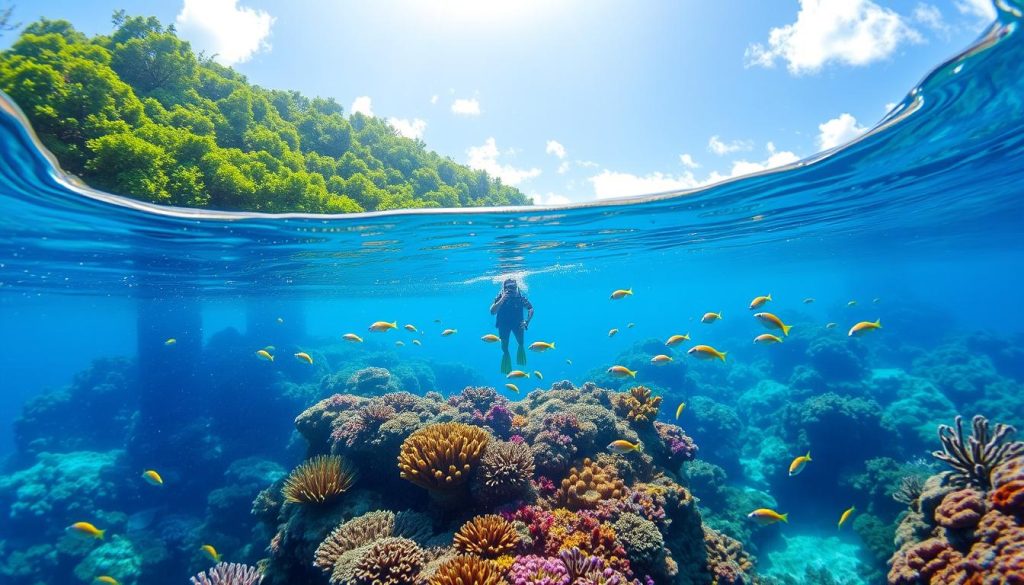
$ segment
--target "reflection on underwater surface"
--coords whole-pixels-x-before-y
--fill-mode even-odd
[[[3,357],[7,463],[0,478],[0,574],[10,583],[72,583],[109,575],[126,584],[178,583],[213,564],[212,556],[260,567],[266,583],[455,581],[460,572],[481,583],[600,582],[717,583],[761,582],[880,583],[968,582],[983,573],[996,582],[1021,570],[1015,547],[1024,542],[1021,450],[995,423],[1024,425],[1024,320],[1016,293],[1021,287],[1021,42],[1016,18],[1003,12],[1001,22],[972,50],[937,68],[873,133],[811,163],[685,195],[574,208],[287,218],[161,210],[71,187],[32,146],[16,116],[3,115],[0,353]],[[525,341],[554,341],[557,348],[529,355],[515,394],[499,370],[500,348],[479,338],[495,329],[487,309],[503,274],[523,277],[537,314]],[[929,455],[944,446],[935,430],[964,414],[964,434],[995,434],[978,474],[933,477],[955,468]],[[727,359],[700,361],[686,354],[699,343],[727,352]],[[787,522],[757,523],[747,516],[759,508],[787,515]],[[78,521],[108,532],[101,541],[64,528]],[[765,328],[753,313],[775,313],[792,331]],[[853,324],[879,319],[883,328],[849,337]],[[386,333],[366,330],[379,319],[399,325]],[[304,457],[337,456],[293,472]],[[635,379],[608,375],[615,364],[636,372]],[[754,344],[755,335],[778,334],[782,343]],[[811,459],[791,477],[792,461],[810,451]],[[772,300],[750,311],[751,298],[770,293]],[[692,339],[672,348],[665,341],[678,333]],[[635,294],[611,301],[610,292],[623,287]],[[956,452],[957,434],[949,431],[944,448]],[[158,471],[162,485],[144,480],[146,470]]]

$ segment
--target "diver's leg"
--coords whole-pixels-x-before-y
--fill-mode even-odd
[[[513,329],[518,344],[517,357],[517,365],[526,365],[527,362],[524,345],[524,333],[522,327],[520,326]]]
[[[510,328],[501,327],[503,328],[499,328],[499,336],[501,339],[502,357],[501,362],[501,370],[503,374],[508,374],[512,369],[511,357],[509,351],[509,340],[511,331]]]

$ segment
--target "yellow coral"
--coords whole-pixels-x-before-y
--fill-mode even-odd
[[[440,566],[429,580],[428,585],[501,585],[504,581],[502,572],[496,562],[471,556],[461,555],[449,560]]]
[[[487,558],[495,558],[513,551],[518,543],[519,535],[512,524],[500,516],[496,515],[477,516],[464,524],[454,536],[453,545],[459,552]]]
[[[580,468],[575,467],[571,468],[567,477],[563,479],[556,495],[556,501],[558,505],[571,510],[577,510],[585,508],[595,508],[601,500],[619,499],[626,495],[626,488],[623,481],[618,478],[613,467],[603,467],[587,457]]]
[[[458,423],[439,423],[430,425],[413,433],[403,442],[398,459],[398,466],[401,471],[401,477],[426,489],[443,491],[454,489],[467,481],[472,469],[480,458],[491,437],[488,433],[479,427]]]
[[[282,492],[285,503],[308,503],[323,504],[336,498],[349,489],[353,482],[355,477],[352,471],[340,456],[321,455],[306,461],[293,470],[285,482]]]
[[[637,423],[647,423],[652,422],[656,419],[662,400],[660,396],[652,397],[650,388],[642,386],[631,387],[628,395],[620,395],[618,402],[620,411],[625,411],[626,418],[632,422]]]

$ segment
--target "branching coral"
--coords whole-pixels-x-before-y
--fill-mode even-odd
[[[919,499],[923,489],[924,483],[926,478],[919,475],[911,475],[901,478],[898,485],[892,494],[892,498],[896,501],[905,504],[912,509],[917,509]]]
[[[478,501],[486,503],[500,503],[524,497],[530,490],[535,468],[533,453],[527,444],[495,441],[488,444],[481,459],[473,484],[473,492]]]
[[[370,512],[350,520],[335,528],[317,548],[314,557],[314,565],[326,572],[332,572],[342,556],[349,551],[369,544],[376,540],[391,536],[395,525],[395,514],[389,511],[378,510]]]
[[[355,478],[354,472],[340,456],[330,456],[320,455],[306,461],[293,470],[285,482],[282,492],[286,503],[303,503],[324,504],[334,500],[350,488]]]
[[[976,415],[972,420],[972,436],[964,438],[962,417],[958,416],[954,419],[955,427],[939,425],[938,435],[943,447],[943,451],[934,451],[933,456],[948,464],[953,470],[951,478],[952,484],[958,487],[973,486],[986,490],[991,487],[991,477],[993,470],[1003,462],[1024,452],[1024,443],[1007,440],[1017,431],[1014,427],[999,423],[995,425],[994,432],[990,432],[989,421],[981,415]]]
[[[456,533],[453,540],[454,548],[461,553],[494,559],[514,551],[519,540],[519,536],[513,524],[500,516],[494,515],[476,516],[464,524]]]
[[[465,555],[461,555],[453,558],[441,565],[429,580],[429,585],[501,585],[504,581],[501,570],[495,562]]]
[[[232,563],[221,563],[189,579],[193,585],[256,585],[262,581],[262,576],[256,568],[248,565]]]
[[[710,528],[704,527],[705,548],[707,553],[707,567],[712,576],[713,582],[721,585],[749,583],[749,573],[753,567],[753,561],[743,549],[739,542]]]
[[[481,428],[459,423],[440,423],[430,425],[411,434],[402,444],[398,460],[402,478],[429,490],[443,491],[455,488],[466,482],[472,469],[483,454],[484,449],[490,440],[490,435]]]
[[[603,467],[587,457],[579,468],[575,467],[571,468],[568,476],[561,481],[561,485],[556,495],[556,501],[559,506],[563,506],[571,510],[596,507],[600,500],[619,499],[626,495],[626,489],[623,481],[617,477],[614,470],[609,467]]]
[[[660,396],[652,397],[650,388],[642,386],[637,386],[630,389],[628,394],[617,395],[615,402],[616,409],[630,421],[637,424],[647,424],[656,419],[662,399]]]
[[[424,555],[419,546],[411,540],[398,537],[389,537],[374,542],[356,564],[353,574],[358,585],[411,585],[416,582],[417,576],[423,565]]]

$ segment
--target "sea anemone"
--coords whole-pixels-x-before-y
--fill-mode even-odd
[[[402,478],[429,490],[444,491],[451,490],[463,484],[468,480],[470,472],[479,459],[491,438],[489,434],[481,428],[461,423],[434,423],[413,433],[403,441],[398,459],[398,464]]]
[[[423,565],[424,557],[423,552],[417,544],[408,538],[390,537],[376,541],[363,555],[356,565],[354,571],[355,583],[362,585],[410,585],[416,582],[416,578]]]
[[[190,579],[192,585],[255,585],[261,582],[263,578],[262,574],[254,567],[245,564],[229,563],[222,562]]]
[[[464,524],[455,535],[453,543],[455,548],[462,553],[493,559],[505,554],[511,553],[515,548],[519,540],[519,536],[513,524],[498,515],[477,516]]]
[[[392,535],[395,524],[395,514],[384,509],[367,513],[343,523],[334,529],[321,544],[317,547],[314,558],[314,565],[326,572],[332,572],[344,554],[355,549]]]
[[[972,420],[972,436],[964,438],[961,415],[954,418],[955,428],[947,425],[939,425],[938,435],[943,447],[943,451],[934,451],[933,456],[949,465],[953,469],[950,480],[952,485],[959,487],[975,486],[985,490],[991,487],[991,475],[994,469],[1004,462],[1024,452],[1024,443],[1007,440],[1017,431],[1014,427],[1000,423],[995,424],[994,433],[990,433],[989,422],[984,416],[976,415]]]
[[[294,469],[288,477],[282,489],[285,503],[305,503],[324,504],[337,498],[350,488],[355,478],[354,472],[340,456],[334,455],[320,455],[306,461]]]
[[[501,570],[495,562],[472,556],[460,555],[449,560],[440,566],[429,581],[429,585],[500,585],[504,582]]]
[[[482,501],[500,503],[521,497],[529,491],[535,468],[533,452],[526,443],[496,442],[489,443],[480,461],[473,487],[474,495]]]

